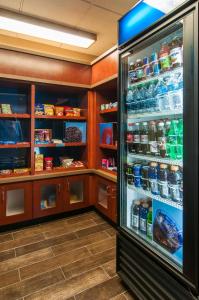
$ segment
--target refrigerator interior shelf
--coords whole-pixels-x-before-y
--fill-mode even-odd
[[[149,82],[156,81],[154,80],[159,80],[160,78],[164,78],[168,76],[172,75],[176,73],[181,73],[182,75],[183,71],[183,67],[180,67],[173,69],[169,71],[161,73],[155,76],[150,77],[144,80],[134,83],[129,83],[129,88],[130,88],[141,85],[145,84]],[[131,72],[133,71],[129,71],[129,73]]]
[[[155,162],[168,164],[170,165],[174,165],[182,167],[183,165],[183,161],[181,160],[173,160],[169,158],[165,158],[152,156],[139,154],[134,154],[128,153],[128,158],[134,159],[137,160],[141,159],[139,160],[151,161]]]
[[[140,122],[144,120],[145,121],[153,120],[161,118],[166,118],[171,117],[171,118],[175,117],[180,116],[183,114],[183,110],[181,109],[177,109],[179,110],[175,110],[152,112],[147,112],[143,113],[135,114],[131,112],[130,111],[127,115],[128,120],[133,120],[135,122]]]
[[[157,195],[152,194],[150,191],[143,190],[142,188],[138,188],[132,185],[127,184],[129,189],[134,191],[138,193],[146,196],[152,199],[154,199],[161,202],[169,205],[170,206],[177,208],[181,210],[183,210],[183,206],[178,203],[175,202],[171,200],[163,198]]]

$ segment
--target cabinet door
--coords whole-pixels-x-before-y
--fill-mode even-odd
[[[0,191],[0,197],[1,201],[0,208],[0,224],[4,225],[12,223],[14,223],[26,220],[32,219],[32,184],[28,182],[25,183],[7,184],[1,186]]]
[[[65,210],[69,210],[81,208],[85,207],[89,205],[88,196],[88,176],[86,175],[79,175],[75,176],[70,176],[66,178],[65,179],[64,198],[64,208]]]
[[[113,221],[115,222],[116,220],[116,184],[115,184],[110,181],[103,178],[97,178],[96,183],[96,208],[97,208],[105,215]]]
[[[63,179],[58,178],[60,179],[55,179],[43,180],[36,182],[34,182],[34,188],[33,192],[34,202],[34,217],[40,217],[54,214],[58,213],[62,211],[62,197],[63,183]]]

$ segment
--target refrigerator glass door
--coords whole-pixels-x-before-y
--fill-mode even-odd
[[[124,144],[122,156],[122,196],[120,224],[125,231],[181,271],[183,266],[183,21],[179,21],[169,30],[165,30],[153,39],[151,43],[146,42],[133,48],[121,56],[121,94],[123,115],[121,144]]]

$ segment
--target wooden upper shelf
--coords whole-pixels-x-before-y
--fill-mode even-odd
[[[117,107],[115,108],[108,109],[102,110],[101,109],[100,114],[103,114],[114,113],[118,111]]]
[[[76,117],[78,116],[55,116],[39,115],[35,115],[35,118],[38,119],[48,119],[63,120],[85,120],[88,119],[84,116]]]
[[[11,118],[22,119],[26,119],[30,118],[30,114],[17,114],[13,113],[15,114],[0,114],[0,118]]]

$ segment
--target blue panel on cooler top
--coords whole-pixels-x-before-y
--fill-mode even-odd
[[[142,0],[136,5],[126,14],[119,20],[119,37],[118,44],[121,45],[132,39],[142,32],[155,22],[180,4],[186,1],[178,0],[164,0],[163,2],[159,0]]]

